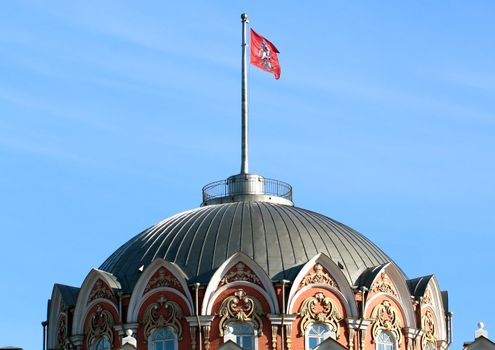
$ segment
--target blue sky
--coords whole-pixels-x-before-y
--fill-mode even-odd
[[[200,205],[202,186],[240,171],[240,13],[248,12],[253,29],[270,39],[280,50],[282,73],[280,81],[254,67],[249,70],[250,118],[250,171],[292,183],[296,205],[328,215],[360,231],[388,253],[410,278],[435,273],[442,288],[450,292],[450,307],[454,314],[454,350],[471,340],[478,321],[482,320],[495,340],[495,303],[490,298],[495,286],[493,262],[495,215],[495,22],[493,1],[342,1],[284,2],[238,1],[142,2],[120,1],[17,1],[3,1],[0,6],[0,218],[2,246],[0,265],[0,345],[18,345],[28,350],[41,349],[42,322],[46,317],[46,303],[55,282],[79,286],[92,267],[97,267],[120,245],[145,228],[173,214]]]

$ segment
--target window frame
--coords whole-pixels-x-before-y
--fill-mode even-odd
[[[173,341],[174,350],[178,350],[178,338],[177,331],[174,327],[168,326],[164,327],[162,327],[154,328],[151,332],[147,340],[148,346],[148,350],[153,350],[154,342],[157,340],[153,340],[154,335],[162,330],[169,331],[173,334],[174,338],[173,337],[174,343]]]
[[[225,326],[223,341],[225,343],[230,340],[241,347],[243,347],[243,345],[237,343],[236,339],[237,335],[236,335],[232,332],[229,330],[232,326],[238,324],[243,326],[247,325],[251,328],[253,332],[252,336],[253,342],[253,350],[258,350],[258,331],[253,323],[253,322],[248,321],[244,322],[242,322],[235,320],[233,320],[226,323]],[[248,336],[247,334],[244,336]]]
[[[327,339],[330,338],[336,340],[337,335],[335,331],[332,326],[326,323],[314,322],[315,323],[310,323],[307,327],[305,331],[305,348],[306,350],[310,350],[311,349],[310,344],[310,338],[315,338],[320,339],[320,337],[313,337],[310,333],[314,326],[321,326],[326,328],[327,330],[323,334],[323,336],[321,340],[317,345],[317,346]]]
[[[398,350],[398,346],[396,337],[395,336],[392,332],[381,330],[377,335],[375,341],[376,344],[375,349],[378,350]],[[388,335],[391,340],[391,342],[390,343],[386,343],[382,342],[380,338],[381,337],[383,333],[384,334]],[[380,345],[384,345],[382,349],[378,349]],[[391,349],[386,347],[387,345],[391,345]]]

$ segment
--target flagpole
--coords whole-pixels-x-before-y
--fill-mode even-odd
[[[241,16],[242,24],[242,76],[241,101],[242,131],[242,149],[241,156],[242,160],[241,165],[241,174],[249,174],[248,165],[248,117],[247,94],[247,53],[246,32],[247,22],[249,24],[247,14],[243,13]]]

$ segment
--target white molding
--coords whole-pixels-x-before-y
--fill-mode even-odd
[[[241,285],[252,287],[261,292],[265,296],[266,300],[270,306],[270,313],[279,313],[279,307],[276,293],[270,278],[262,268],[252,259],[243,253],[241,252],[237,252],[226,260],[222,265],[220,265],[211,278],[204,295],[201,310],[202,315],[210,314],[213,303],[218,293],[218,286],[223,276],[236,264],[240,262],[244,263],[249,268],[253,271],[260,280],[263,288],[253,283],[245,282]],[[239,284],[239,280],[238,282],[228,283],[219,289],[225,290],[225,287],[229,288]]]
[[[47,347],[50,349],[55,349],[57,345],[57,335],[58,317],[61,311],[60,308],[60,301],[62,300],[62,296],[60,291],[58,287],[54,286],[52,293],[49,312],[48,326],[47,341]],[[67,328],[69,325],[67,323]]]
[[[133,289],[129,303],[127,317],[128,322],[138,322],[138,315],[142,304],[149,296],[159,290],[166,291],[172,291],[177,295],[181,296],[188,306],[188,310],[191,315],[193,314],[193,300],[186,282],[187,275],[175,264],[167,261],[161,258],[157,258],[149,265],[145,269],[142,273]],[[163,287],[154,289],[143,295],[145,289],[147,284],[151,278],[161,267],[167,269],[179,282],[184,291],[184,295],[178,291],[168,287]]]
[[[354,298],[354,294],[345,276],[336,263],[323,253],[320,253],[316,255],[305,264],[299,272],[293,282],[288,296],[287,313],[292,313],[296,300],[299,295],[298,290],[300,284],[302,280],[317,262],[327,269],[332,278],[334,279],[339,289],[327,285],[313,284],[302,288],[302,289],[310,287],[310,288],[315,287],[325,288],[339,296],[341,302],[346,311],[347,317],[359,317],[358,309]]]

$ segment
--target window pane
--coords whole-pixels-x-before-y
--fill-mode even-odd
[[[247,322],[233,322],[228,324],[229,331],[232,336],[232,340],[235,340],[235,343],[242,347],[243,349],[248,350],[254,350],[255,339],[255,335],[254,329],[251,323]]]
[[[107,337],[104,337],[100,340],[99,340],[95,348],[97,350],[108,350],[110,349],[110,345],[109,341]]]
[[[240,344],[238,344],[244,348],[242,349],[249,350],[254,350],[253,337],[251,336],[243,336],[242,339],[242,343]]]
[[[319,346],[318,338],[309,338],[309,342],[308,343],[310,350],[314,349],[318,344]]]

